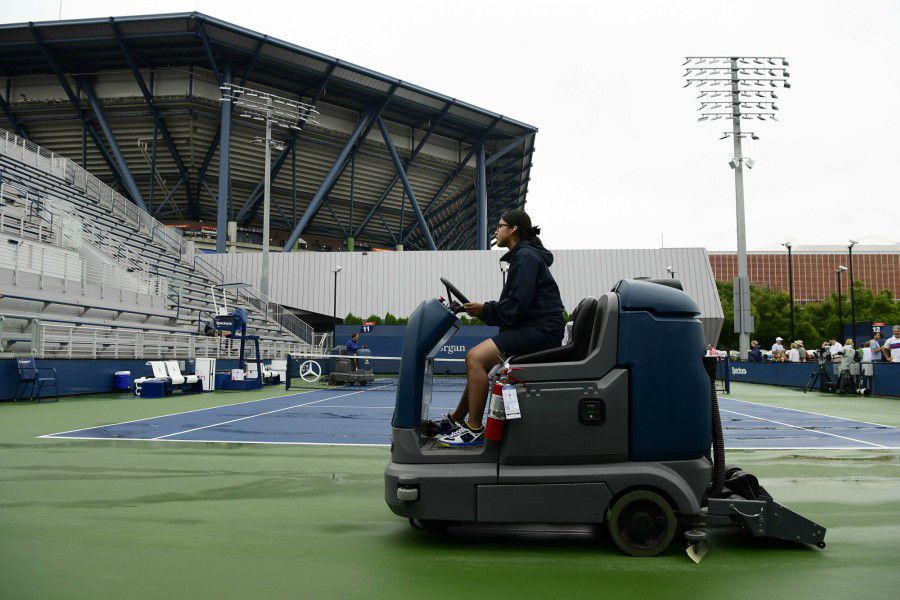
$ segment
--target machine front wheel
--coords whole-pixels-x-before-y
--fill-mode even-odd
[[[627,493],[615,502],[608,514],[608,527],[612,538],[621,551],[629,555],[639,557],[656,556],[665,550],[673,540],[676,530],[677,520],[673,510],[665,498],[654,492],[647,490],[638,490]]]

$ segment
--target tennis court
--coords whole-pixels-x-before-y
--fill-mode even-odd
[[[390,427],[396,391],[391,379],[376,380],[367,386],[339,386],[208,408],[49,434],[40,437],[92,440],[125,440],[309,445],[313,444],[378,446],[390,444]],[[727,449],[765,449],[774,450],[811,449],[900,449],[900,429],[892,426],[743,400],[739,396],[719,398]],[[449,389],[434,392],[431,415],[436,416],[455,406],[460,391]]]

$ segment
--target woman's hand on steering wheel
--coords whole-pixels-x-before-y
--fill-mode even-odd
[[[483,313],[484,304],[475,302],[467,302],[462,305],[468,315],[476,317],[481,317]]]

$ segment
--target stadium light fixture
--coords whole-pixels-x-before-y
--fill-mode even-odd
[[[743,180],[743,167],[753,168],[753,160],[743,156],[742,141],[746,134],[741,131],[741,120],[777,121],[775,114],[779,109],[773,101],[778,98],[775,89],[790,89],[788,62],[783,56],[688,56],[683,63],[685,85],[703,89],[698,97],[701,101],[699,122],[726,119],[732,122],[732,131],[719,139],[733,138],[734,155],[729,165],[735,172],[738,274],[734,281],[735,299],[735,330],[739,335],[740,357],[746,361],[754,322],[750,313]],[[731,103],[709,103],[708,98],[718,97],[717,93],[731,98]],[[759,140],[758,134],[748,132],[751,140]]]
[[[272,139],[271,130],[273,124],[282,128],[300,130],[305,123],[318,123],[315,118],[319,113],[312,105],[299,101],[226,82],[218,88],[222,91],[220,102],[231,102],[240,109],[242,117],[265,122],[265,138],[256,138],[255,142],[264,144],[265,151],[262,250],[262,260],[259,289],[266,298],[269,294],[269,255],[271,188],[271,148],[281,149],[285,147],[283,142]]]

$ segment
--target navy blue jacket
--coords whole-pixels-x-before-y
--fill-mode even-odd
[[[347,342],[346,347],[346,353],[349,355],[357,355],[359,348],[359,343],[350,338]]]
[[[763,358],[760,347],[754,347],[749,350],[748,355],[748,361],[753,362],[762,362]]]
[[[485,302],[482,319],[486,324],[498,326],[501,330],[525,325],[545,328],[562,324],[563,306],[558,287],[549,269],[553,262],[552,253],[543,246],[539,238],[533,237],[523,240],[499,260],[510,263],[506,281],[499,300]]]

